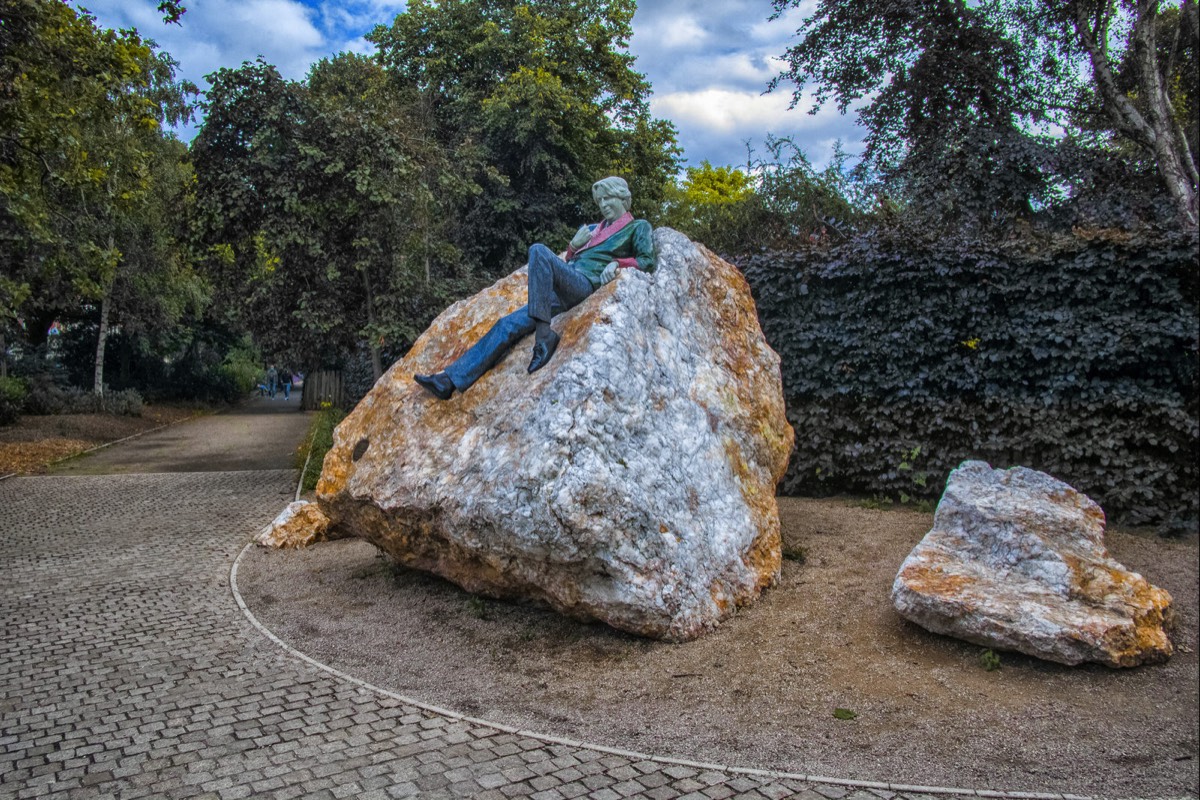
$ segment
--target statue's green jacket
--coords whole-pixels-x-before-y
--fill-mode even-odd
[[[616,261],[621,268],[636,268],[646,272],[653,272],[656,265],[651,224],[645,220],[634,220],[631,214],[627,213],[609,225],[599,225],[587,245],[577,251],[568,248],[566,261],[585,275],[595,288],[601,286],[601,274],[610,262]]]

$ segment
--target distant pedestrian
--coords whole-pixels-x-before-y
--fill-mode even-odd
[[[271,364],[267,370],[266,379],[269,397],[273,400],[277,392],[278,377],[278,372],[274,364]]]
[[[280,367],[278,373],[279,382],[285,397],[285,401],[290,399],[290,393],[292,386],[292,376],[289,370],[285,367]]]

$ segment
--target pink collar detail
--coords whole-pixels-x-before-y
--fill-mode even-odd
[[[587,244],[577,252],[596,246],[615,234],[627,225],[634,221],[632,214],[627,211],[624,214],[612,222],[602,221],[593,233]]]

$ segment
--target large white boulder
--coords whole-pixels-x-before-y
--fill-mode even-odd
[[[413,383],[413,374],[437,372],[484,334],[493,321],[526,302],[525,268],[446,310],[338,427],[317,490],[319,504],[340,531],[370,541],[402,564],[441,575],[472,592],[493,596],[536,599],[577,618],[596,619],[633,633],[674,641],[696,637],[757,596],[780,572],[780,533],[774,490],[787,465],[794,435],[785,417],[778,357],[764,340],[747,283],[738,270],[676,232],[662,228],[655,233],[659,268],[653,275],[628,270],[553,323],[562,341],[548,367],[527,375],[531,336],[467,391],[441,402]]]
[[[1011,650],[1070,665],[1094,661],[1118,668],[1165,660],[1174,651],[1167,632],[1172,619],[1171,596],[1111,558],[1104,545],[1104,513],[1090,498],[1049,475],[1022,467],[999,471],[980,461],[967,461],[950,474],[931,529],[903,563],[893,585],[892,598],[898,613],[926,629],[995,649]]]

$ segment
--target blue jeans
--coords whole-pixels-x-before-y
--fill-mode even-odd
[[[465,391],[496,363],[521,339],[534,331],[537,321],[549,322],[554,316],[579,304],[595,290],[589,279],[542,244],[533,244],[529,250],[528,275],[528,304],[498,320],[484,336],[453,363],[444,370],[459,391]]]

